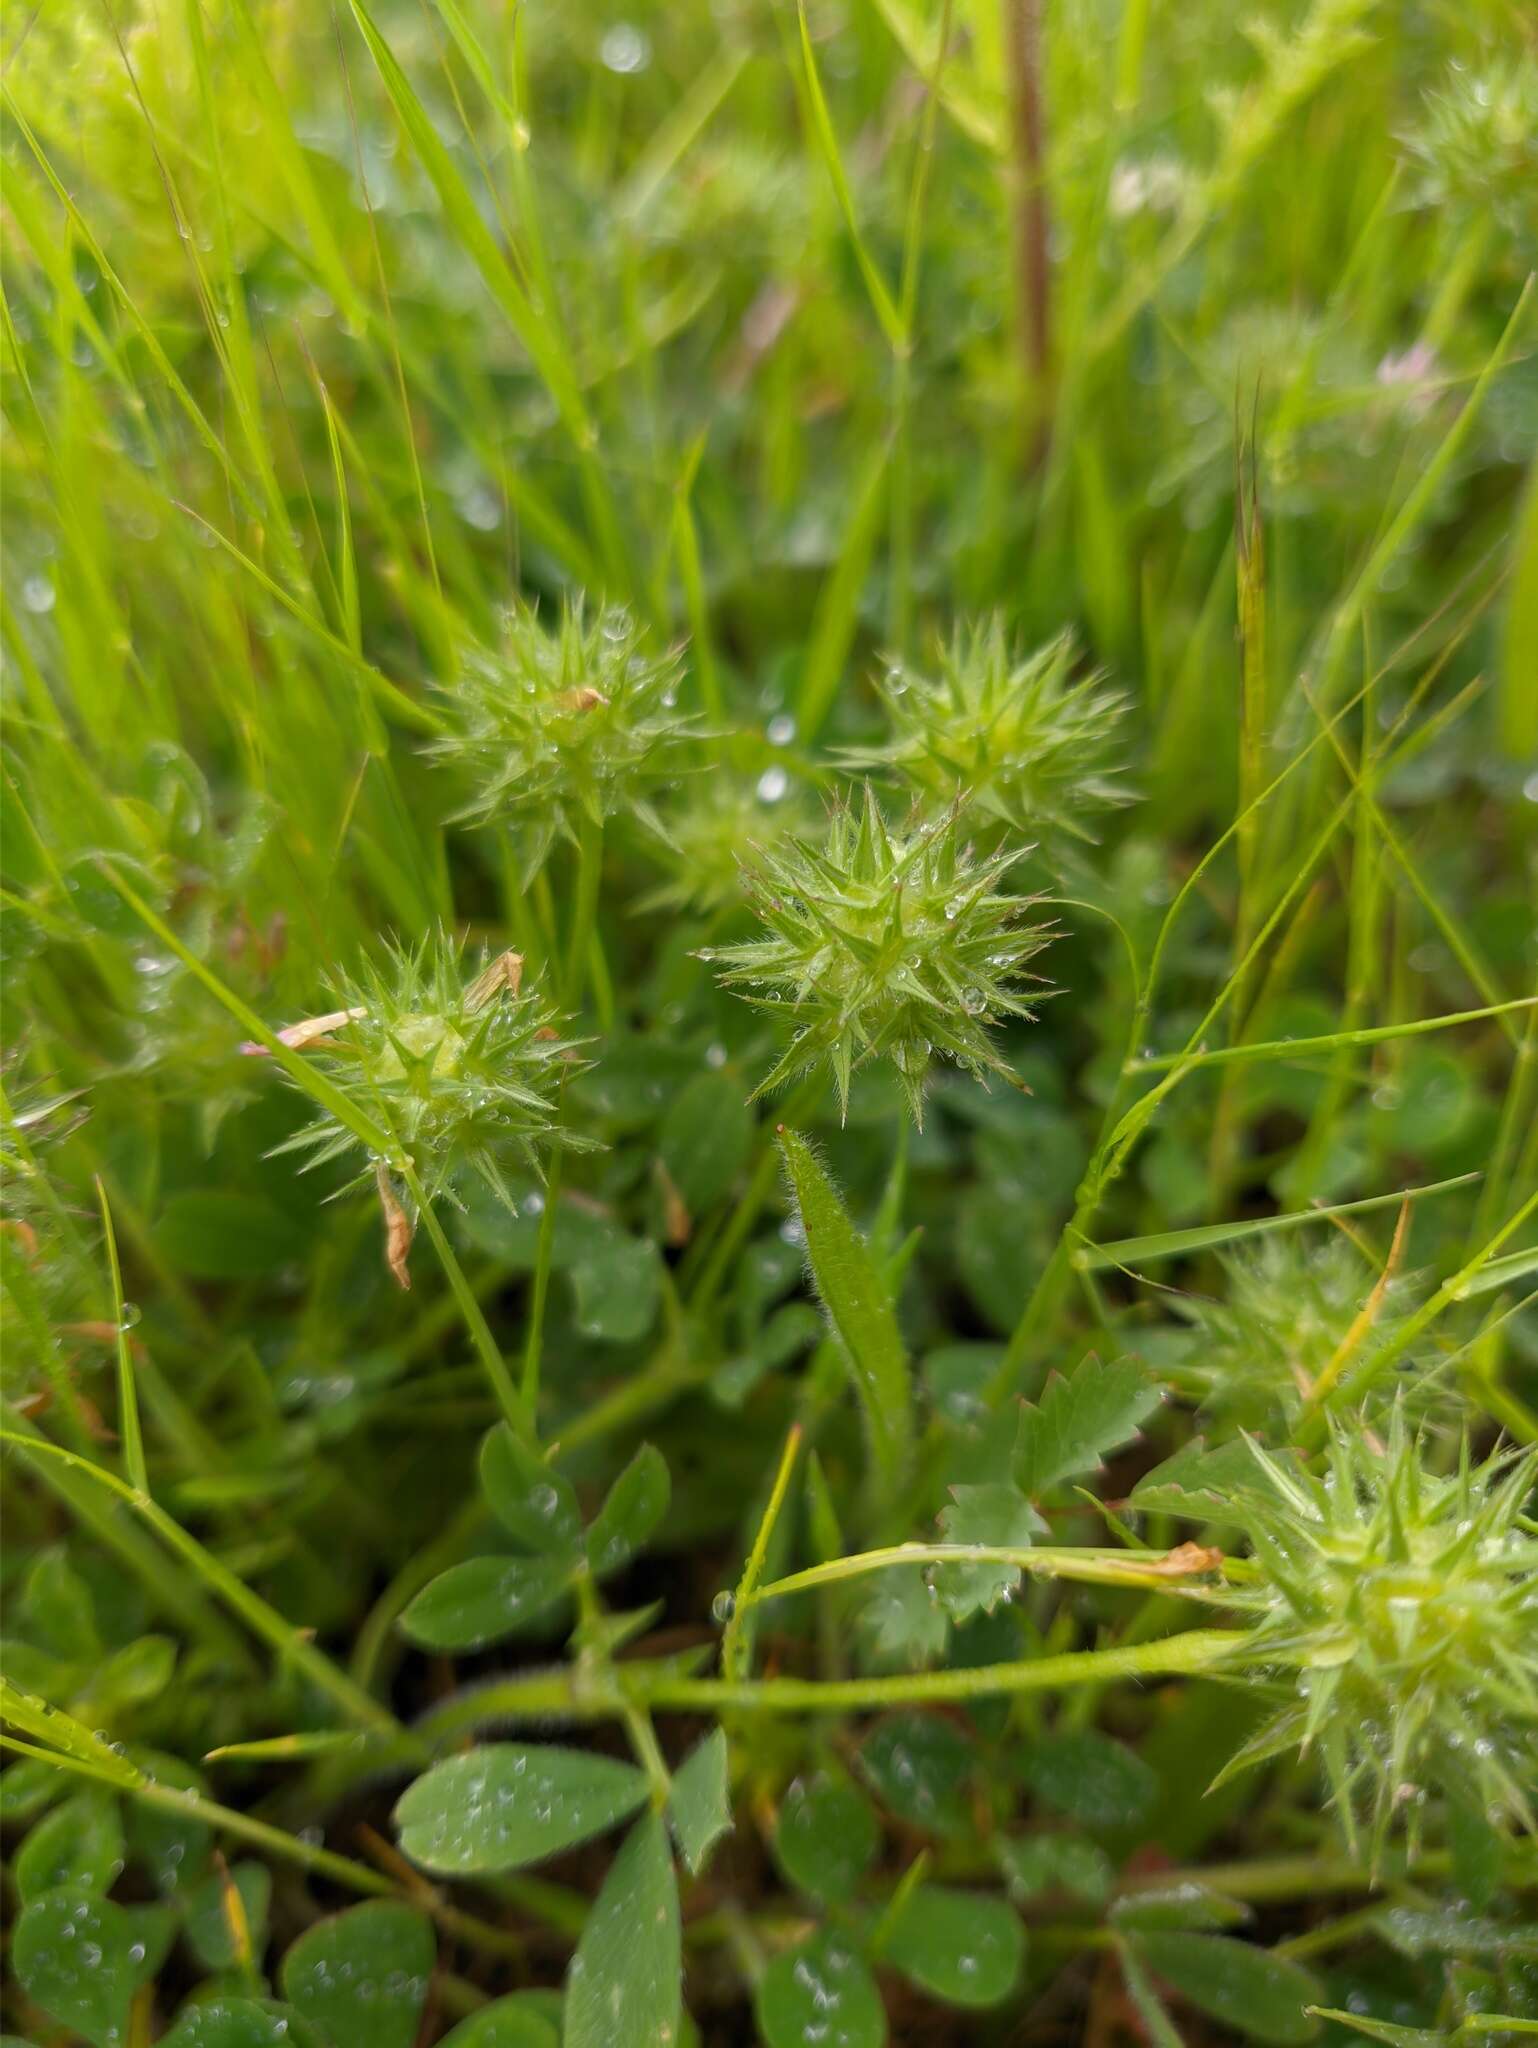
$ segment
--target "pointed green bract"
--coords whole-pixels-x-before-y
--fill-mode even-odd
[[[1538,1470],[1538,1453],[1499,1451],[1475,1466],[1465,1444],[1455,1471],[1441,1472],[1396,1409],[1385,1442],[1336,1424],[1329,1437],[1323,1475],[1248,1442],[1249,1474],[1225,1451],[1217,1483],[1233,1488],[1226,1506],[1215,1510],[1201,1492],[1165,1486],[1151,1497],[1192,1501],[1177,1512],[1238,1523],[1253,1547],[1258,1583],[1235,1590],[1233,1603],[1251,1616],[1254,1651],[1293,1674],[1293,1696],[1227,1764],[1222,1776],[1295,1746],[1317,1754],[1350,1845],[1365,1826],[1374,1858],[1396,1823],[1418,1836],[1420,1804],[1412,1788],[1434,1785],[1483,1812],[1533,1827],[1533,1786],[1538,1783],[1538,1657],[1530,1624],[1538,1539],[1523,1512]]]
[[[580,604],[567,604],[552,627],[526,605],[508,612],[502,641],[494,649],[467,648],[447,697],[452,725],[432,751],[466,789],[465,818],[512,832],[527,879],[540,871],[558,838],[578,846],[586,824],[643,813],[660,785],[687,765],[692,716],[678,708],[680,669],[675,653],[651,654],[641,625],[623,610],[609,608],[590,618]]]
[[[556,1143],[582,1143],[559,1124],[554,1097],[575,1045],[557,1034],[558,1013],[544,997],[520,986],[518,968],[500,974],[504,959],[466,963],[458,945],[439,933],[333,982],[317,1005],[331,1025],[307,1041],[306,1059],[356,1106],[368,1125],[388,1134],[384,1160],[371,1156],[357,1175],[359,1187],[402,1159],[416,1171],[429,1194],[472,1174],[511,1208],[504,1175],[514,1169],[539,1177],[541,1155]],[[355,1130],[324,1114],[280,1148],[301,1152],[312,1169],[346,1157],[359,1146]]]
[[[892,1303],[870,1250],[855,1229],[837,1191],[810,1147],[797,1133],[782,1129],[778,1136],[791,1188],[797,1203],[813,1277],[844,1350],[862,1405],[874,1461],[888,1486],[899,1477],[909,1458],[913,1430],[908,1365]]]
[[[1076,674],[1076,649],[1070,633],[1059,635],[1027,656],[1018,651],[1001,616],[960,626],[922,664],[894,663],[876,681],[895,736],[883,746],[850,754],[852,767],[891,770],[918,792],[945,802],[961,791],[982,817],[1009,827],[1026,839],[1092,840],[1103,813],[1130,800],[1118,778],[1116,748],[1126,699],[1105,686],[1103,674]]]

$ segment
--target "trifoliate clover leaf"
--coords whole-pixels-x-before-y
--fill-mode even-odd
[[[845,1111],[852,1072],[870,1058],[891,1058],[915,1121],[921,1123],[925,1080],[935,1057],[949,1059],[978,1076],[1013,1078],[992,1042],[990,1027],[1003,1018],[1032,1016],[1020,991],[1026,964],[1050,941],[1049,928],[1021,922],[1032,901],[1004,894],[999,885],[1019,854],[1005,851],[980,860],[964,837],[959,806],[936,821],[891,829],[867,785],[859,808],[836,804],[822,846],[799,839],[761,852],[746,876],[751,903],[770,936],[703,956],[724,965],[726,983],[758,992],[746,998],[785,1019],[793,1033],[788,1049],[757,1091],[761,1094],[829,1062]]]

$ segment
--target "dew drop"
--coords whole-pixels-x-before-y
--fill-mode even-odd
[[[605,34],[600,45],[600,57],[605,67],[619,75],[630,75],[644,70],[650,62],[651,50],[649,39],[639,28],[629,23],[618,23]]]

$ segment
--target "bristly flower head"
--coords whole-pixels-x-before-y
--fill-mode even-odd
[[[380,1165],[408,1161],[431,1196],[468,1173],[478,1176],[511,1208],[502,1170],[512,1160],[539,1176],[541,1153],[556,1143],[581,1142],[558,1128],[555,1097],[575,1047],[557,1032],[557,1014],[539,995],[522,990],[520,957],[506,952],[469,975],[458,944],[440,933],[412,948],[392,948],[383,964],[333,984],[334,1010],[282,1034],[289,1044],[304,1049],[375,1124],[390,1133],[396,1151],[389,1162],[368,1161],[354,1184],[366,1184]],[[326,1112],[280,1149],[306,1151],[308,1166],[333,1161],[362,1146],[354,1133]]]
[[[960,627],[935,653],[933,675],[914,674],[894,664],[876,684],[892,721],[893,737],[888,745],[849,757],[856,767],[893,767],[918,791],[946,796],[962,790],[982,814],[1039,839],[1093,841],[1092,821],[1104,810],[1130,800],[1117,781],[1111,750],[1126,701],[1096,674],[1075,678],[1073,636],[1065,632],[1027,656],[1014,647],[1001,617]]]
[[[1405,1315],[1411,1285],[1403,1278],[1374,1274],[1352,1243],[1340,1235],[1311,1246],[1298,1233],[1263,1238],[1258,1246],[1222,1260],[1227,1285],[1221,1301],[1176,1297],[1175,1307],[1197,1334],[1188,1356],[1174,1369],[1177,1382],[1201,1402],[1202,1410],[1252,1427],[1295,1420],[1319,1383],[1364,1347],[1369,1331],[1375,1343],[1388,1336]],[[1418,1406],[1440,1390],[1432,1375],[1397,1376],[1394,1385]]]
[[[923,1087],[933,1057],[946,1057],[976,1074],[1012,1077],[992,1044],[988,1028],[1003,1017],[1031,1017],[1017,987],[1025,964],[1049,942],[1048,928],[1019,922],[1031,901],[1002,894],[999,885],[1019,850],[978,860],[962,835],[959,807],[935,822],[892,831],[867,785],[859,808],[836,803],[821,847],[796,838],[762,852],[744,874],[750,902],[770,936],[707,955],[727,967],[726,982],[763,991],[747,999],[778,1010],[793,1027],[792,1043],[758,1091],[759,1095],[829,1060],[846,1114],[851,1072],[870,1057],[891,1057],[916,1122],[921,1123]]]
[[[1423,206],[1495,226],[1532,247],[1534,222],[1533,193],[1538,176],[1538,53],[1526,49],[1483,67],[1453,66],[1443,89],[1427,95],[1421,125],[1403,141],[1419,173],[1413,195]]]
[[[756,850],[813,825],[815,817],[801,790],[784,768],[774,763],[755,778],[723,771],[692,779],[685,792],[689,800],[672,804],[660,819],[660,856],[669,876],[639,907],[689,911],[708,916],[744,901],[744,869]]]
[[[1251,1646],[1296,1674],[1294,1698],[1240,1751],[1228,1771],[1296,1746],[1318,1751],[1353,1852],[1360,1824],[1369,1824],[1375,1852],[1401,1813],[1414,1835],[1425,1796],[1445,1792],[1482,1813],[1533,1829],[1538,1770],[1538,1527],[1522,1513],[1538,1473],[1538,1453],[1497,1453],[1475,1468],[1464,1446],[1456,1471],[1437,1474],[1396,1410],[1386,1448],[1364,1430],[1333,1429],[1324,1477],[1316,1477],[1253,1446],[1255,1478],[1231,1505],[1252,1541],[1261,1581],[1245,1598],[1259,1613]]]
[[[455,729],[435,742],[431,752],[459,769],[474,792],[460,816],[480,823],[508,825],[519,841],[526,876],[539,870],[556,835],[577,841],[584,818],[597,825],[617,812],[646,815],[646,798],[660,781],[678,772],[692,720],[676,708],[681,667],[677,653],[648,653],[639,627],[624,610],[606,609],[590,619],[578,602],[566,605],[552,631],[524,604],[510,610],[501,647],[469,653],[451,685],[445,686]]]

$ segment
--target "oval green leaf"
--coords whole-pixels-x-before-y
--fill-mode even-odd
[[[773,1959],[758,1986],[756,2010],[760,2031],[767,2048],[882,2048],[887,2039],[886,2016],[878,1990],[866,1964],[842,1935],[826,1929]]]
[[[162,2039],[161,2048],[325,2048],[320,2035],[293,2007],[278,2002],[237,1997],[220,1997],[184,2006],[174,2026]]]
[[[648,1790],[644,1774],[631,1765],[602,1756],[558,1747],[509,1744],[486,1744],[434,1766],[405,1791],[394,1812],[404,1853],[425,1869],[452,1875],[509,1871],[533,1864],[610,1828],[641,1804]]]
[[[621,1568],[643,1547],[667,1511],[671,1493],[669,1471],[660,1453],[651,1445],[643,1444],[615,1481],[587,1535],[586,1547],[590,1568],[595,1577],[602,1578]]]
[[[382,1900],[359,1905],[316,1924],[294,1943],[283,1960],[281,1978],[284,1995],[335,2048],[413,2048],[425,2009],[437,1949],[432,1926],[425,1916],[404,1904]]]
[[[538,1994],[516,1993],[492,2002],[464,2020],[443,2038],[439,2048],[561,2048],[561,2025],[536,2003]]]
[[[965,1833],[970,1824],[969,1783],[975,1756],[965,1735],[953,1723],[936,1715],[908,1711],[893,1715],[876,1726],[860,1749],[858,1759],[863,1776],[892,1814],[916,1826],[944,1835]]]
[[[1288,2048],[1311,2039],[1318,2026],[1305,2009],[1322,1997],[1318,1981],[1298,1965],[1238,1939],[1200,1932],[1146,1932],[1131,1938],[1138,1953],[1165,1984],[1206,2015],[1231,2026],[1246,2037]]]
[[[568,1974],[563,2048],[664,2048],[677,2048],[681,2011],[681,1938],[677,1886],[665,1830],[658,1815],[649,1812],[631,1830],[613,1863],[586,1922]]]
[[[1021,1768],[1026,1783],[1046,1804],[1086,1825],[1106,1829],[1135,1825],[1149,1810],[1159,1791],[1158,1777],[1149,1765],[1124,1745],[1090,1728],[1044,1738],[1026,1751]]]
[[[468,1651],[488,1646],[540,1621],[560,1599],[570,1579],[571,1565],[562,1557],[485,1556],[456,1564],[429,1582],[403,1612],[398,1625],[410,1640],[429,1649]]]
[[[849,1900],[877,1853],[881,1838],[880,1822],[866,1797],[842,1771],[822,1770],[793,1780],[783,1796],[777,1820],[774,1848],[790,1883],[813,1898],[834,1903]]]
[[[123,1869],[124,1835],[116,1797],[94,1788],[73,1795],[47,1815],[32,1829],[15,1857],[14,1877],[24,1904],[62,1887],[74,1887],[104,1895]]]
[[[725,1194],[744,1165],[752,1139],[754,1119],[738,1083],[722,1072],[706,1072],[695,1077],[675,1095],[663,1120],[658,1143],[661,1162],[687,1209],[696,1216]]]
[[[984,2007],[1000,2003],[1014,1989],[1025,1955],[1025,1936],[1019,1918],[1008,1904],[992,1895],[921,1885],[910,1894],[883,1935],[882,1953],[901,1973],[935,1997],[955,2006]]]
[[[166,1908],[125,1908],[78,1888],[54,1890],[24,1908],[16,1923],[10,1959],[16,1977],[38,2006],[95,2048],[122,2048],[128,2037],[130,2009],[139,1986],[154,1976],[174,1930]]]
[[[539,1555],[572,1556],[581,1548],[581,1520],[575,1493],[569,1481],[519,1439],[504,1422],[489,1432],[482,1446],[479,1468],[482,1492],[493,1513],[512,1536],[531,1551]]]

